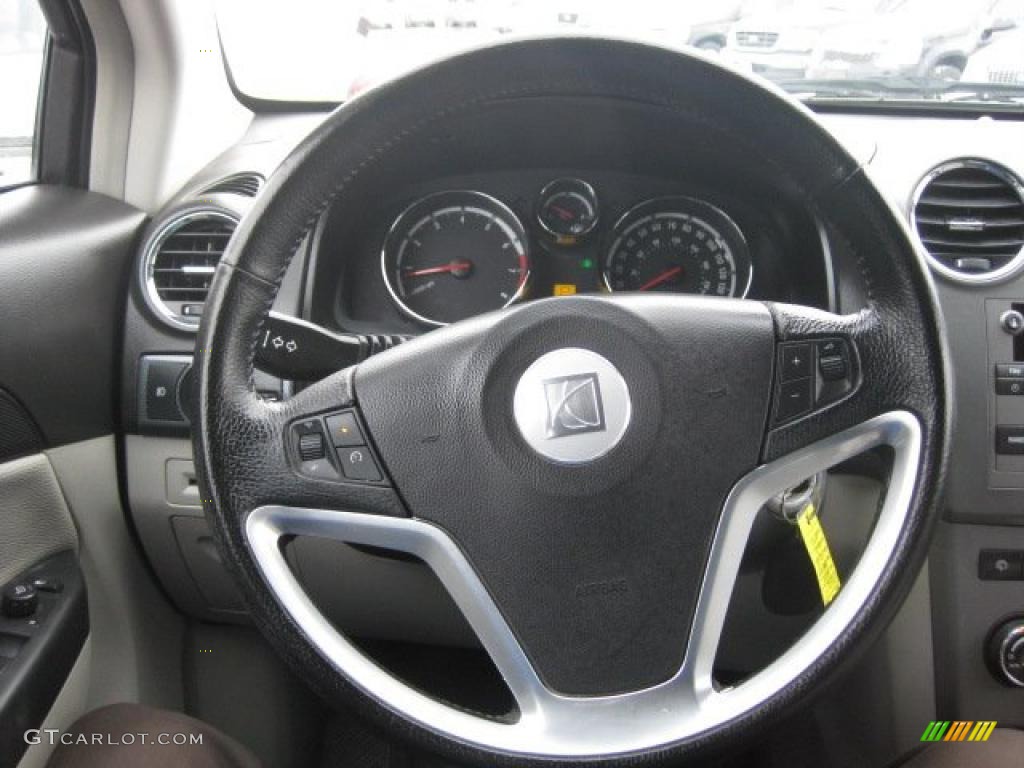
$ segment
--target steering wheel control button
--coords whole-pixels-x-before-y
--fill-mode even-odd
[[[628,386],[616,367],[604,357],[590,350],[572,347],[551,351],[538,358],[522,373],[513,395],[513,412],[517,426],[526,443],[539,454],[560,464],[583,464],[597,459],[611,451],[621,440],[628,428],[632,417],[632,403]]]
[[[847,364],[844,358],[837,356],[819,357],[819,370],[823,379],[827,381],[839,381],[845,379],[847,374]]]
[[[826,340],[817,343],[816,349],[818,364],[818,370],[822,378],[827,382],[845,381],[849,374],[849,368],[848,355],[845,343],[839,340]]]
[[[1005,581],[1016,581],[1024,579],[1024,551],[1002,550],[980,550],[978,564],[978,577],[982,580]]]
[[[775,409],[774,422],[776,426],[801,417],[817,409],[841,399],[853,390],[855,378],[854,360],[848,341],[841,339],[824,339],[811,342],[789,342],[778,345],[778,374],[776,378]]]
[[[382,481],[382,476],[373,456],[368,447],[364,446],[348,447],[338,448],[337,453],[345,479],[364,482],[378,482]]]
[[[782,381],[789,381],[807,378],[811,376],[813,369],[813,352],[809,343],[800,343],[798,344],[787,344],[782,347],[780,368]]]
[[[26,618],[34,615],[38,607],[38,593],[32,585],[27,583],[16,583],[6,587],[3,591],[2,600],[2,614],[8,618]]]
[[[300,466],[300,472],[305,475],[316,478],[336,481],[340,479],[338,472],[328,460],[326,458],[318,460],[301,462]]]
[[[321,460],[326,457],[326,447],[323,434],[318,432],[313,432],[299,436],[299,454],[302,461],[307,462]]]
[[[996,426],[996,453],[1002,455],[1024,455],[1024,426]]]
[[[1020,335],[1024,330],[1024,314],[1014,309],[1010,309],[1002,313],[999,319],[1000,325],[1006,333],[1015,336]]]
[[[355,416],[351,411],[326,417],[326,424],[333,446],[340,447],[361,446],[367,444]]]
[[[292,448],[299,461],[299,470],[301,474],[316,478],[336,481],[341,479],[337,469],[333,466],[328,455],[326,438],[322,421],[318,418],[311,418],[293,424],[291,428],[291,436]]]
[[[811,411],[814,401],[813,380],[809,378],[796,381],[786,382],[781,385],[776,406],[776,421],[782,423],[803,416]]]
[[[385,480],[378,461],[366,440],[359,418],[352,409],[328,414],[322,418],[310,418],[294,423],[291,428],[291,438],[293,451],[299,462],[298,467],[301,474],[319,479],[376,483],[381,483]]]

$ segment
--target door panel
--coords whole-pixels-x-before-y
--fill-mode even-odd
[[[6,584],[18,574],[47,557],[66,550],[77,551],[78,541],[76,531],[50,463],[44,455],[38,454],[0,464],[0,584]]]
[[[117,603],[121,592],[109,585],[125,579],[149,588],[146,598],[153,600],[155,591],[141,570],[120,506],[113,447],[117,392],[115,371],[128,278],[136,238],[145,217],[140,211],[101,195],[58,186],[32,185],[0,193],[0,494],[0,587],[11,588],[0,616],[0,768],[16,765],[26,748],[25,731],[56,721],[65,726],[97,697],[80,695],[89,689],[88,662],[107,657],[107,650],[133,646],[139,615]],[[128,639],[116,644],[88,642],[94,600]],[[78,455],[77,468],[91,479],[88,485],[76,484],[74,472],[60,478],[62,453],[83,445],[90,449]],[[120,528],[104,538],[123,551],[115,557],[95,540],[97,523],[114,520]],[[140,699],[134,659],[125,659],[123,666],[133,683],[116,692]],[[28,759],[40,762],[49,750],[33,746]],[[74,686],[67,685],[74,669],[83,670]],[[97,510],[94,497],[102,491],[103,508]],[[128,574],[122,565],[129,560],[137,565]],[[154,612],[165,606],[157,593]],[[72,686],[79,694],[59,696]]]

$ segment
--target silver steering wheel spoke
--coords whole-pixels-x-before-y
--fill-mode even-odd
[[[921,427],[913,414],[896,410],[874,418],[762,466],[743,478],[728,495],[713,542],[682,667],[669,681],[647,689],[614,695],[582,697],[561,695],[545,685],[472,565],[444,529],[423,520],[284,506],[262,506],[246,518],[245,531],[252,554],[277,599],[322,656],[360,688],[431,730],[505,752],[581,758],[625,753],[690,738],[747,713],[793,682],[845,632],[872,594],[902,534],[914,492],[921,451]],[[894,457],[889,487],[874,530],[858,564],[825,614],[782,656],[736,687],[718,688],[713,677],[713,668],[732,591],[757,513],[769,498],[813,475],[879,446],[890,446]],[[519,710],[517,719],[505,721],[484,718],[447,706],[413,689],[386,672],[337,631],[315,606],[284,559],[282,543],[292,536],[316,536],[403,552],[421,558],[436,574],[464,614],[512,692]]]

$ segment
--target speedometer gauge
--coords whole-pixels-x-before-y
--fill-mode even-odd
[[[685,197],[675,197],[647,201],[628,211],[616,225],[604,267],[604,282],[610,291],[666,291],[721,296],[746,296],[753,273],[746,242],[736,224],[721,210],[705,202]]]
[[[449,191],[429,195],[414,203],[396,219],[385,240],[382,256],[383,274],[389,290],[400,308],[412,318],[431,325],[444,325],[478,314],[510,305],[522,296],[529,274],[530,265],[526,234],[518,217],[500,201],[476,191]]]

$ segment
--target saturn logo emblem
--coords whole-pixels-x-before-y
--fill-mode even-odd
[[[580,348],[565,348],[546,353],[532,363],[522,374],[515,391],[513,409],[516,422],[522,436],[534,451],[561,464],[582,464],[603,456],[618,444],[628,428],[633,411],[628,386],[619,372],[611,362],[595,352]]]
[[[548,411],[547,438],[552,439],[571,435],[605,430],[604,411],[601,397],[599,380],[596,373],[589,372],[584,374],[559,377],[543,381]]]

